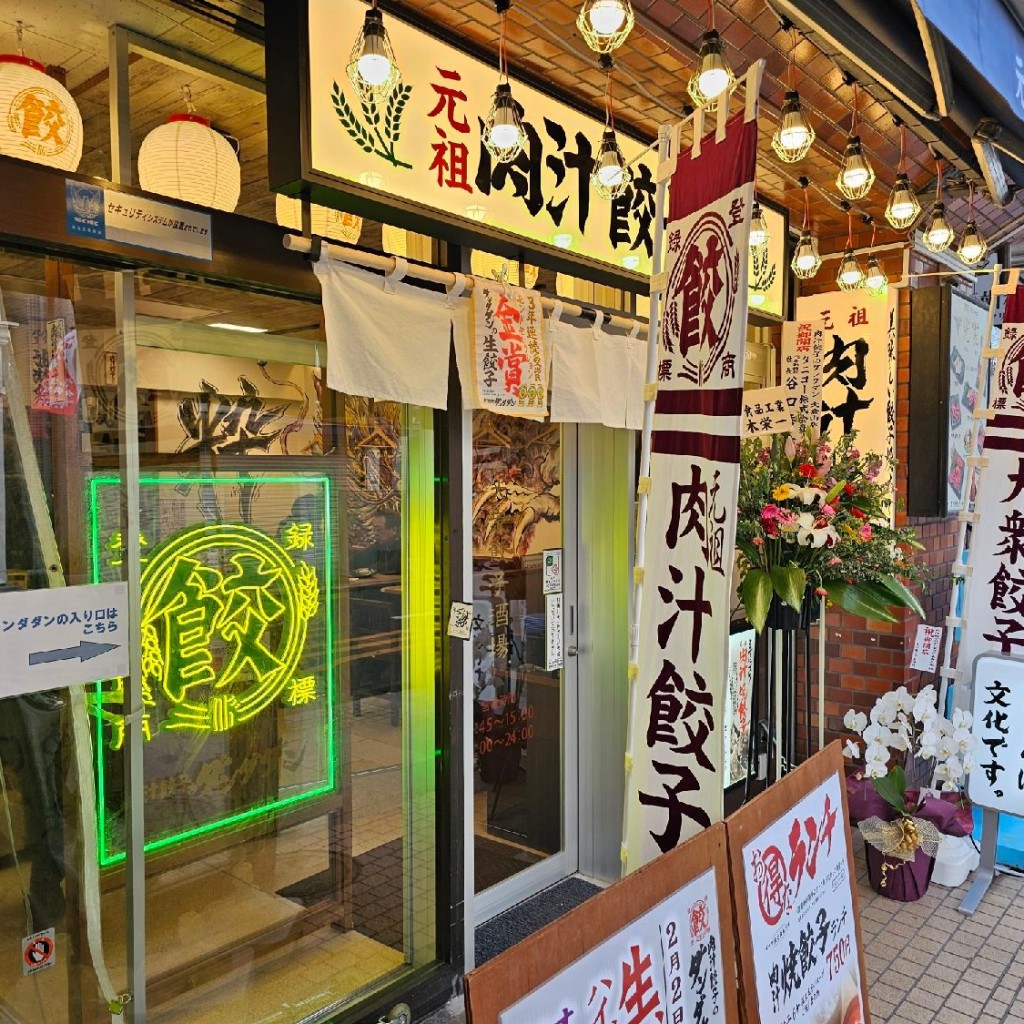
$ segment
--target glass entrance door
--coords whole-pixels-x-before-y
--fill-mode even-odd
[[[476,921],[485,920],[521,899],[577,870],[575,720],[575,596],[570,585],[574,579],[573,445],[569,427],[476,411],[473,418],[472,541],[474,625],[472,644],[473,672],[473,832]]]

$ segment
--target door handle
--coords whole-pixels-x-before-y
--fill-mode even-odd
[[[570,657],[575,657],[579,654],[578,647],[574,645],[570,645],[566,650],[566,654]]]

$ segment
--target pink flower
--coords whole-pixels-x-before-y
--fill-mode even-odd
[[[830,559],[828,564],[831,566],[839,565],[843,561],[838,557],[834,557]]]
[[[820,464],[825,461],[831,453],[831,447],[827,444],[822,444],[818,446],[817,454],[817,458]]]
[[[860,458],[861,454],[858,449],[852,449],[849,454],[851,459],[856,460]]]
[[[764,539],[760,537],[755,537],[751,540],[753,545],[758,548],[763,547],[764,543]]]
[[[767,522],[771,522],[780,518],[783,513],[781,508],[774,504],[768,504],[762,509],[761,516],[762,521]]]
[[[829,517],[834,516],[836,511],[835,507],[829,504],[825,504],[821,506],[821,511],[824,516]]]
[[[866,542],[871,539],[872,533],[872,529],[870,524],[866,523],[859,529],[859,536],[861,540]]]
[[[817,587],[815,590],[815,594],[820,597],[824,597],[827,596],[827,590],[822,587]]]
[[[758,461],[761,465],[767,465],[770,461],[771,457],[770,452],[767,448],[762,448],[757,457]]]

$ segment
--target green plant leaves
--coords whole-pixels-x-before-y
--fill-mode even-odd
[[[782,601],[795,611],[800,612],[806,585],[806,572],[791,562],[789,566],[771,566],[770,571],[770,577],[774,591]]]
[[[850,612],[868,619],[893,623],[898,620],[890,611],[888,605],[863,585],[849,583],[838,581],[825,583],[829,600]]]
[[[892,576],[884,576],[877,581],[877,586],[890,594],[896,604],[909,609],[922,618],[926,618],[925,612],[916,595],[897,578]]]
[[[905,773],[902,767],[898,765],[890,769],[886,776],[872,779],[872,784],[876,791],[889,805],[902,814],[906,814],[906,782]]]
[[[771,578],[768,573],[760,569],[750,569],[741,584],[740,593],[747,617],[757,632],[761,632],[765,624],[773,595],[773,586]]]

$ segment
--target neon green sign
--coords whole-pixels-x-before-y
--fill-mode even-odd
[[[159,818],[159,801],[189,800],[203,811],[214,788],[201,785],[216,773],[237,774],[218,736],[250,728],[243,740],[265,754],[265,735],[288,733],[287,723],[266,715],[305,715],[294,731],[306,736],[311,712],[322,727],[324,775],[312,785],[288,785],[289,796],[237,810],[237,799],[230,815],[215,814],[147,842],[148,851],[329,791],[334,779],[332,617],[329,581],[331,566],[329,496],[326,477],[249,477],[183,481],[181,477],[149,477],[140,480],[145,531],[140,624],[142,652],[142,729],[148,747],[161,750],[152,775],[146,755],[147,835],[150,817]],[[271,532],[266,522],[180,522],[193,514],[174,502],[182,487],[198,484],[218,488],[258,487],[264,510],[279,510],[293,497],[309,518],[290,515]],[[96,695],[101,863],[112,863],[124,854],[108,847],[107,818],[120,812],[105,805],[105,775],[110,757],[101,750],[117,751],[124,745],[125,688],[123,679],[98,684]],[[92,537],[94,580],[115,577],[123,556],[123,542],[114,517],[118,487],[115,478],[92,481]],[[197,743],[214,743],[207,756]],[[267,772],[276,779],[280,770],[275,763]]]

